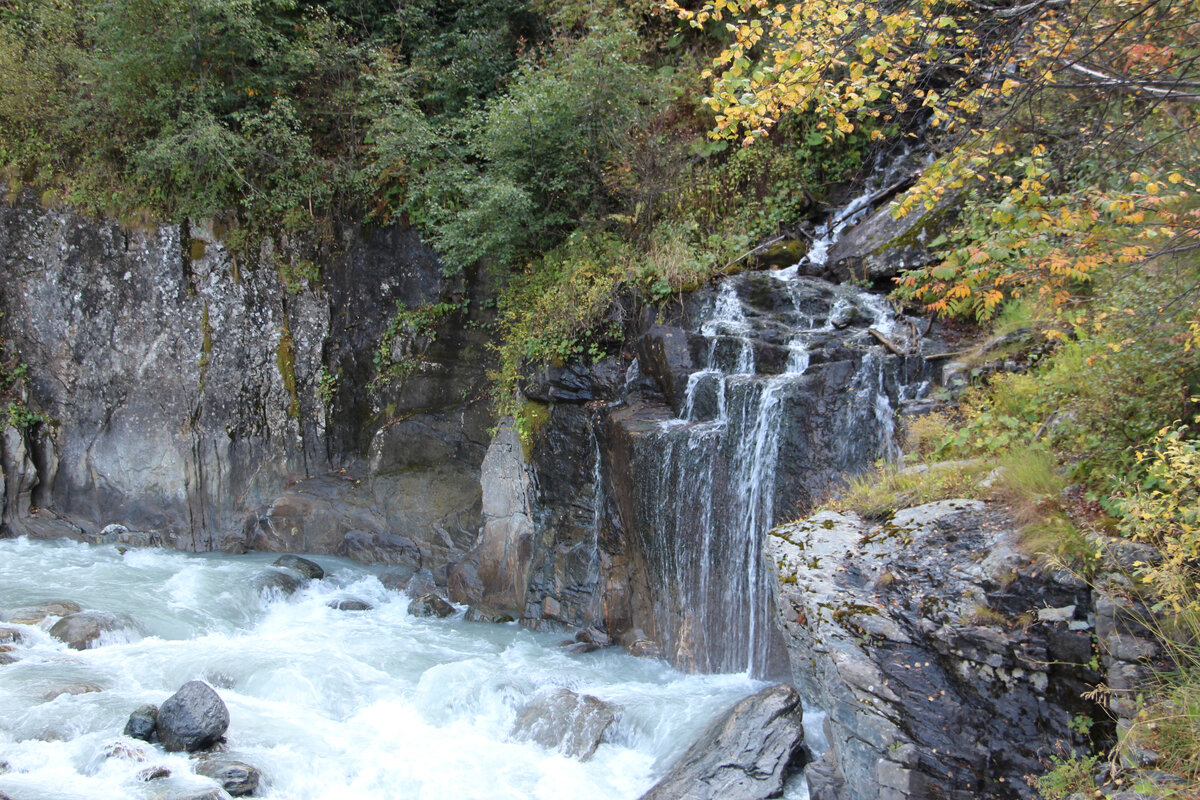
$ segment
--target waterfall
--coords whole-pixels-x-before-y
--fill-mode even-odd
[[[635,533],[646,554],[659,636],[665,652],[677,665],[703,672],[747,672],[758,677],[777,674],[781,651],[774,623],[771,584],[763,553],[764,533],[784,518],[800,512],[840,476],[880,458],[896,458],[895,415],[900,401],[922,390],[907,387],[921,361],[887,354],[868,330],[902,342],[907,332],[884,297],[800,275],[801,263],[783,270],[744,273],[722,279],[694,313],[689,348],[693,358],[677,403],[677,414],[628,428],[633,436],[629,484],[635,497],[625,507],[625,527]],[[868,211],[874,186],[848,204],[819,229],[808,259],[819,264],[842,231]]]

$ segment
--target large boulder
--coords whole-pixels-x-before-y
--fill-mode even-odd
[[[272,568],[257,574],[253,579],[252,584],[260,594],[286,596],[293,594],[300,588],[300,580],[289,570]]]
[[[105,643],[104,639],[122,639],[140,638],[140,632],[136,623],[128,614],[96,611],[85,611],[67,615],[58,621],[49,631],[50,635],[67,644],[71,649],[82,650],[100,646]]]
[[[324,578],[325,573],[322,567],[313,561],[294,555],[288,554],[280,557],[273,562],[273,566],[294,570],[302,575],[307,579],[320,580]]]
[[[447,601],[435,593],[427,593],[411,601],[408,607],[408,613],[413,616],[420,617],[433,617],[444,618],[452,615],[455,611],[454,607]]]
[[[741,701],[715,722],[653,788],[643,795],[642,800],[757,800],[776,796],[781,792],[787,772],[804,756],[801,700],[795,689],[785,684],[777,684]]]
[[[208,748],[220,741],[229,725],[229,713],[224,703],[215,690],[202,681],[191,681],[161,704],[157,715],[156,732],[166,750],[194,752]]]
[[[257,791],[262,773],[254,766],[236,760],[216,758],[199,761],[195,768],[195,773],[216,780],[229,795],[236,797],[252,795]]]
[[[564,688],[537,697],[525,706],[512,731],[511,737],[518,741],[530,741],[583,761],[590,759],[607,732],[615,722],[621,708],[589,695],[581,695]]]

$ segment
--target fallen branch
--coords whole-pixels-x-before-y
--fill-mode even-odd
[[[900,356],[907,356],[906,351],[901,348],[895,343],[873,328],[869,328],[868,332],[873,336],[887,349],[894,354]]]

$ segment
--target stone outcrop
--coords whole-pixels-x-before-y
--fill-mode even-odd
[[[873,524],[853,516],[826,512],[773,530],[768,547],[779,574],[778,604],[797,686],[825,713],[830,749],[806,772],[813,800],[867,800],[1009,798],[1034,796],[1024,778],[1040,772],[1047,756],[1085,743],[1073,723],[1076,714],[1101,720],[1101,710],[1080,696],[1102,677],[1094,671],[1090,589],[1072,575],[1039,569],[1017,548],[1015,526],[1005,515],[976,500],[947,500],[897,512],[888,522]]]
[[[532,742],[582,761],[590,759],[618,718],[621,708],[592,696],[579,694],[567,689],[557,689],[534,698],[522,709],[511,733],[513,740]]]
[[[759,800],[780,796],[787,773],[803,765],[806,754],[803,741],[802,709],[799,696],[791,686],[779,683],[741,701],[716,721],[641,800]]]
[[[265,241],[254,253],[230,253],[224,226],[203,221],[135,230],[41,207],[28,198],[0,210],[0,302],[2,334],[29,367],[30,403],[54,423],[3,432],[0,451],[4,479],[0,515],[3,534],[86,538],[113,523],[159,535],[160,543],[194,551],[249,548],[330,553],[436,567],[458,559],[473,545],[480,519],[479,471],[492,422],[485,384],[485,314],[480,281],[443,277],[435,255],[408,230],[343,227],[335,252],[319,252],[294,241]],[[373,358],[395,311],[441,300],[464,308],[416,350],[416,367],[405,381],[376,386]],[[310,257],[321,264],[320,280],[284,281],[277,266]]]

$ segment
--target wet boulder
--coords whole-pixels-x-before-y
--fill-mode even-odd
[[[584,762],[592,757],[605,735],[615,723],[620,712],[620,707],[589,695],[581,695],[564,688],[538,696],[525,706],[510,735],[514,740],[533,742]]]
[[[776,684],[742,700],[715,722],[676,763],[665,777],[646,793],[641,800],[757,800],[778,796],[790,767],[795,767],[807,752],[803,745],[802,706],[798,693],[787,684]]]
[[[78,604],[71,601],[60,601],[47,602],[39,605],[14,609],[5,614],[5,621],[16,624],[38,625],[50,617],[64,617],[82,611],[82,607]]]
[[[199,762],[195,767],[195,773],[210,778],[220,784],[223,790],[233,797],[253,795],[258,789],[262,773],[255,767],[240,761],[228,759],[207,759]]]
[[[73,649],[82,650],[102,646],[104,638],[121,639],[141,638],[136,622],[128,614],[96,611],[84,611],[67,615],[58,621],[49,631],[51,636],[63,642]]]
[[[49,691],[43,695],[44,699],[49,702],[54,700],[61,696],[76,696],[85,694],[102,692],[103,688],[96,684],[90,683],[79,683],[59,687]]]
[[[470,606],[464,617],[465,621],[472,622],[486,622],[498,624],[515,622],[515,618],[506,612],[482,606]]]
[[[161,704],[158,712],[155,731],[167,751],[182,751],[193,752],[209,748],[221,740],[229,724],[229,713],[224,703],[215,690],[202,681],[191,681]]]
[[[269,569],[253,577],[253,585],[260,594],[277,594],[283,596],[288,596],[295,593],[300,588],[300,580],[289,571],[278,569]]]
[[[368,611],[374,608],[371,604],[363,600],[356,598],[343,598],[328,602],[327,606],[336,610],[357,612],[358,611]]]
[[[130,716],[123,731],[123,735],[152,743],[157,742],[157,735],[156,730],[158,711],[158,706],[147,704],[135,709]]]
[[[429,569],[422,569],[415,572],[405,587],[405,592],[411,597],[415,598],[428,594],[437,592],[437,584],[433,574]]]
[[[411,601],[408,607],[408,613],[413,616],[420,617],[433,617],[444,618],[452,615],[455,611],[454,607],[447,601],[436,593],[427,593]]]
[[[4,645],[17,644],[22,642],[24,638],[23,634],[19,629],[4,627],[0,627],[0,645]]]
[[[272,566],[293,570],[299,573],[307,579],[320,580],[324,578],[325,573],[322,567],[311,560],[289,554],[285,554],[273,562]]]

